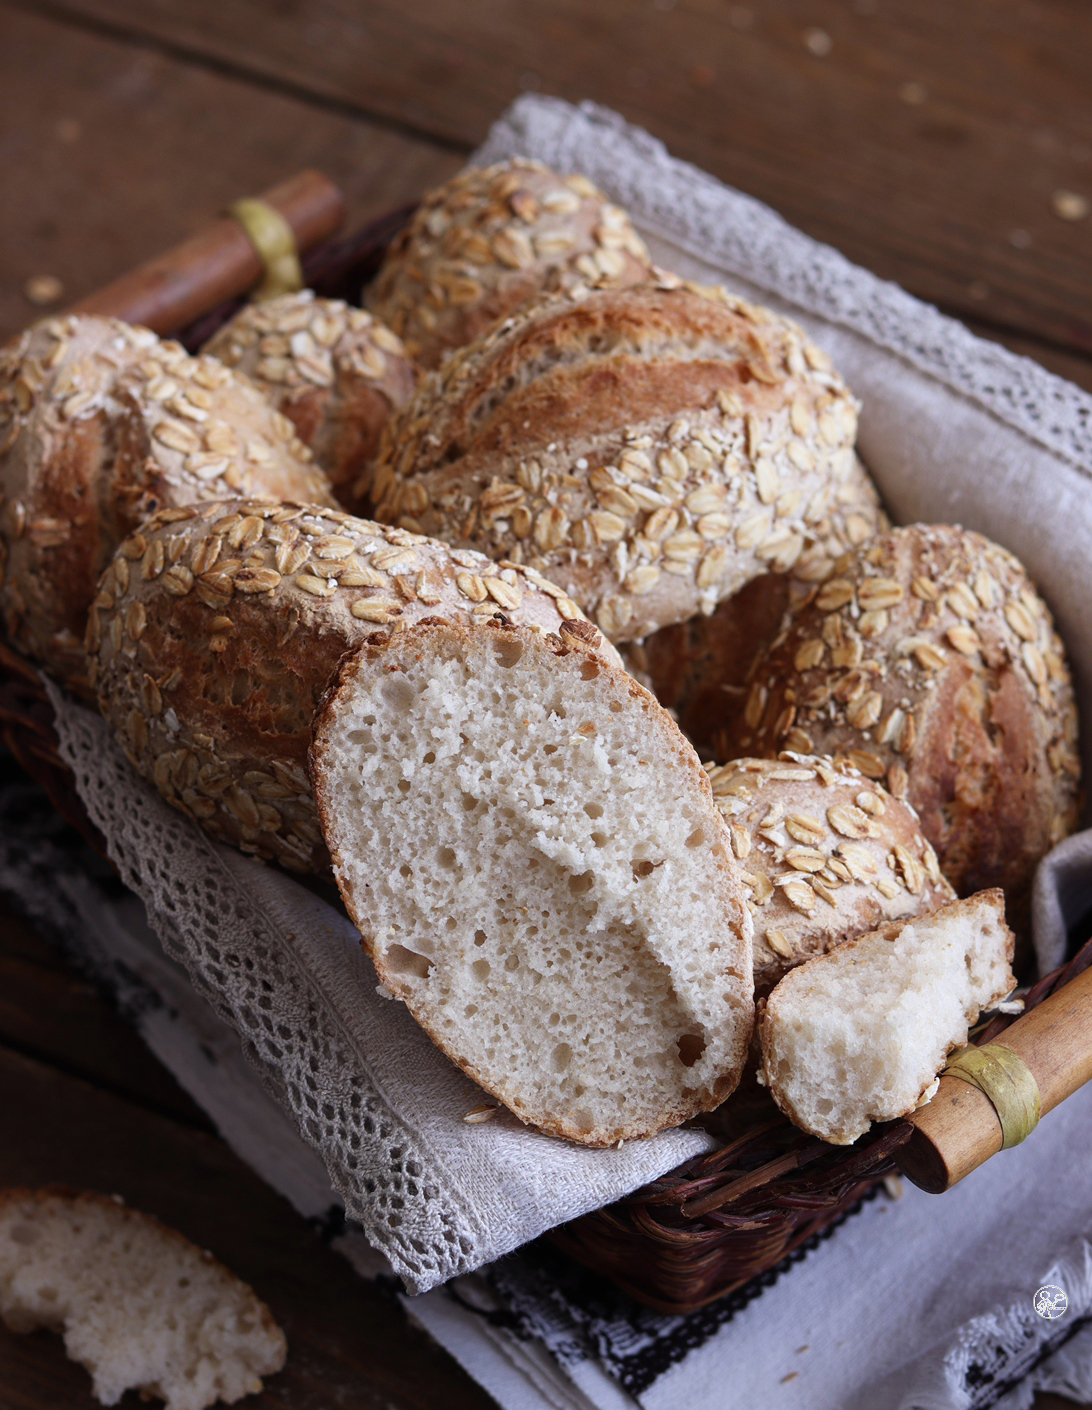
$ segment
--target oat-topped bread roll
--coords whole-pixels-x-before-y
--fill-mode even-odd
[[[741,759],[723,766],[707,766],[716,804],[728,824],[733,851],[742,868],[755,928],[754,956],[756,996],[762,997],[794,966],[884,922],[934,910],[955,898],[912,809],[842,760],[785,754],[780,760]]]
[[[543,289],[633,284],[646,277],[652,266],[648,251],[623,210],[613,204],[584,176],[561,176],[537,162],[517,158],[486,168],[469,168],[425,197],[405,231],[395,240],[373,285],[364,292],[369,308],[403,338],[410,354],[425,367],[436,367],[448,350],[466,345]]]
[[[286,416],[328,476],[337,499],[353,513],[366,512],[372,460],[377,452],[381,431],[392,413],[408,404],[418,377],[400,340],[386,326],[366,312],[337,300],[318,298],[309,289],[256,304],[248,304],[205,345],[203,351],[249,377],[278,410]]]
[[[696,755],[657,701],[605,655],[596,629],[584,622],[563,624],[559,637],[499,624],[473,630],[456,624],[424,623],[374,637],[348,659],[316,722],[311,774],[341,893],[381,979],[451,1059],[527,1124],[583,1144],[600,1146],[653,1133],[717,1105],[736,1087],[752,1030],[751,923],[725,831]]]
[[[343,653],[382,627],[398,630],[423,617],[440,617],[467,625],[499,615],[552,633],[581,613],[558,589],[534,574],[395,529],[314,507],[245,501],[163,511],[123,542],[100,584],[87,627],[92,677],[103,713],[114,726],[135,766],[173,805],[201,822],[214,835],[295,870],[325,870],[329,861],[317,826],[306,766],[313,713]]]
[[[220,1402],[233,1403],[262,1389],[261,1378],[279,1372],[286,1358],[286,1338],[254,1291],[205,1251],[149,1215],[125,1207],[120,1199],[92,1193],[77,1193],[55,1188],[0,1190],[0,1317],[14,1333],[46,1327],[62,1331],[66,1354],[91,1372],[93,1394],[102,1405],[116,1405],[127,1390],[138,1390],[142,1400],[162,1399],[168,1410],[201,1410]]]
[[[377,517],[532,565],[558,580],[613,641],[629,640],[706,610],[761,572],[789,569],[801,555],[810,525],[824,519],[837,486],[851,470],[857,405],[826,358],[794,324],[718,289],[649,284],[532,304],[444,364],[421,388],[404,415],[392,424],[375,471]]]
[[[803,601],[826,578],[833,574],[838,557],[890,527],[873,483],[857,457],[852,456],[835,488],[834,499],[823,518],[809,527],[801,555],[786,573],[763,573],[718,605],[711,615],[699,614],[651,634],[643,643],[629,643],[623,653],[630,667],[646,677],[663,705],[674,711],[681,727],[700,751],[720,760],[731,756],[730,742],[738,732],[732,718],[744,705],[747,679],[757,657],[776,637],[786,612]]]
[[[875,1122],[908,1115],[928,1092],[950,1051],[967,1043],[968,1030],[982,1010],[1002,999],[1017,983],[1012,973],[1013,935],[1006,923],[1002,891],[994,888],[919,917],[890,922],[794,969],[779,983],[764,1005],[759,1025],[764,1080],[780,1109],[800,1128],[835,1145],[851,1144]]]
[[[735,753],[771,753],[784,748],[845,755],[859,768],[914,804],[944,873],[960,895],[1002,885],[1018,927],[1037,861],[1076,824],[1079,771],[1076,716],[1070,674],[1048,610],[1016,558],[980,535],[956,527],[918,525],[892,530],[844,561],[756,666]]]
[[[160,507],[251,492],[332,503],[326,478],[316,471],[287,421],[270,408],[252,386],[211,359],[189,357],[177,344],[160,342],[153,333],[111,319],[70,316],[40,323],[0,351],[0,553],[4,570],[0,601],[5,633],[15,646],[84,693],[86,613],[97,581],[118,543],[145,515]]]

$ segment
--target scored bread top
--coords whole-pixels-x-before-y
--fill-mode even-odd
[[[784,753],[779,760],[741,759],[720,767],[707,765],[716,805],[728,824],[733,851],[740,864],[755,927],[754,961],[756,996],[764,996],[790,968],[886,921],[930,911],[955,898],[912,809],[843,761]]]
[[[1003,893],[994,888],[920,916],[890,922],[792,970],[779,983],[762,1007],[759,1024],[763,1077],[778,1106],[796,1126],[834,1144],[850,1144],[875,1121],[891,1120],[912,1111],[942,1068],[948,1052],[967,1043],[968,1031],[982,1010],[1002,999],[1017,983],[1012,973],[1013,935],[1006,923]]]
[[[557,637],[497,623],[478,628],[423,621],[396,635],[377,635],[348,658],[316,719],[311,764],[318,808],[342,895],[382,981],[455,1063],[529,1125],[581,1143],[601,1146],[651,1133],[718,1105],[738,1082],[752,1026],[751,925],[725,832],[697,756],[664,710],[605,653],[599,633],[587,623],[565,623]]]
[[[83,640],[87,611],[97,580],[121,538],[158,507],[255,492],[332,504],[326,479],[311,466],[289,423],[271,409],[252,386],[210,359],[191,359],[177,344],[163,343],[149,331],[97,316],[66,316],[39,323],[0,352],[0,554],[0,606],[8,639],[80,693],[87,694]]]
[[[221,1400],[230,1403],[261,1389],[261,1377],[280,1371],[287,1355],[284,1335],[254,1291],[209,1254],[151,1216],[126,1207],[118,1198],[51,1188],[0,1190],[0,1316],[12,1331],[27,1332],[43,1326],[63,1331],[66,1353],[92,1373],[94,1394],[102,1404],[114,1405],[128,1389],[164,1399],[167,1410],[203,1410]]]
[[[582,175],[563,176],[534,161],[516,158],[485,168],[469,168],[424,197],[406,229],[392,242],[375,282],[364,292],[367,305],[404,339],[409,353],[425,367],[435,367],[448,350],[468,343],[544,288],[622,285],[644,279],[652,265],[646,248],[626,214]]]
[[[786,573],[765,572],[719,603],[711,615],[701,613],[651,634],[641,643],[628,643],[624,654],[629,666],[647,677],[660,702],[673,711],[685,733],[700,751],[720,760],[732,757],[729,742],[739,731],[732,718],[744,705],[747,679],[757,657],[775,638],[787,613],[834,573],[836,562],[846,551],[857,548],[890,527],[876,489],[860,461],[855,454],[835,488],[834,497],[823,518],[808,526],[802,553]]]
[[[249,377],[268,399],[290,422],[326,473],[341,505],[356,514],[367,511],[372,461],[376,453],[382,429],[393,411],[402,409],[413,393],[417,374],[399,338],[371,314],[338,300],[319,298],[307,289],[260,303],[247,305],[206,343],[202,351]]]
[[[713,606],[758,573],[791,567],[802,554],[810,526],[823,519],[844,476],[851,472],[857,405],[825,357],[793,323],[724,292],[665,280],[625,288],[551,298],[528,305],[426,378],[407,410],[388,427],[372,483],[378,518],[533,565],[557,578],[613,641],[629,640]]]
[[[433,615],[471,623],[500,615],[550,632],[581,613],[564,594],[537,574],[330,509],[265,501],[234,501],[162,511],[124,541],[103,577],[88,618],[88,651],[99,704],[139,771],[174,805],[198,820],[215,835],[296,870],[325,869],[329,864],[316,821],[305,765],[313,712],[342,655],[373,632]]]
[[[913,804],[946,876],[961,895],[996,884],[1004,887],[1018,929],[1038,859],[1076,825],[1079,773],[1076,712],[1070,674],[1049,611],[1017,559],[982,536],[954,526],[913,526],[893,530],[845,559],[756,664],[734,752],[764,754],[784,749],[845,755],[858,768]]]

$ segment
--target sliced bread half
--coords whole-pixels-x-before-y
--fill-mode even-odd
[[[726,831],[697,755],[653,696],[598,650],[599,634],[587,622],[564,623],[559,637],[499,623],[471,627],[428,621],[372,638],[345,663],[316,720],[311,769],[319,813],[341,891],[381,979],[452,1060],[525,1122],[588,1146],[651,1134],[719,1104],[738,1082],[753,1022],[751,922]]]
[[[92,1373],[94,1393],[102,1405],[115,1405],[128,1388],[165,1400],[167,1410],[202,1410],[220,1400],[231,1403],[261,1389],[261,1377],[282,1369],[286,1352],[285,1338],[268,1310],[247,1285],[180,1234],[147,1215],[100,1194],[17,1188],[0,1191],[0,1316],[11,1330],[21,1333],[45,1326],[63,1332],[66,1353]]]
[[[851,1144],[875,1121],[889,1120],[912,1111],[953,1049],[967,1043],[968,1029],[982,1009],[1004,997],[1016,984],[1010,968],[1014,938],[1005,921],[1003,892],[995,888],[906,921],[892,921],[790,971],[771,992],[759,1024],[764,1079],[777,1104],[795,1125],[833,1144]]]

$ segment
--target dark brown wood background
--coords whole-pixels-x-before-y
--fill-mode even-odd
[[[1003,342],[1092,390],[1092,8],[1080,0],[589,0],[0,0],[0,338],[186,236],[237,196],[258,191],[306,164],[321,167],[344,187],[354,223],[406,201],[453,173],[509,101],[527,88],[609,104],[665,140],[674,152],[768,202],[793,223]],[[286,1327],[292,1349],[288,1369],[250,1404],[289,1407],[485,1407],[493,1402],[389,1303],[360,1284],[302,1221],[232,1156],[197,1109],[116,1015],[9,909],[0,913],[0,1184],[56,1180],[120,1192],[211,1248],[257,1287]],[[91,1406],[86,1377],[46,1334],[18,1339],[0,1329],[0,1410]]]

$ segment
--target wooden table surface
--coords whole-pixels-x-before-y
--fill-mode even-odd
[[[777,0],[368,0],[0,0],[0,151],[6,188],[0,211],[0,336],[90,290],[191,232],[238,195],[256,192],[304,165],[319,166],[344,186],[354,224],[403,202],[452,174],[510,100],[527,88],[606,103],[661,137],[673,151],[769,203],[795,224],[993,337],[1092,390],[1092,10],[1081,0]],[[173,1223],[254,1283],[286,1328],[292,1349],[288,1367],[251,1405],[292,1407],[486,1407],[493,1402],[389,1302],[360,1283],[307,1225],[233,1157],[197,1109],[127,1027],[10,908],[0,909],[0,1183],[58,1181],[115,1191]],[[87,1378],[46,1334],[17,1338],[0,1329],[0,1410],[91,1407]]]

